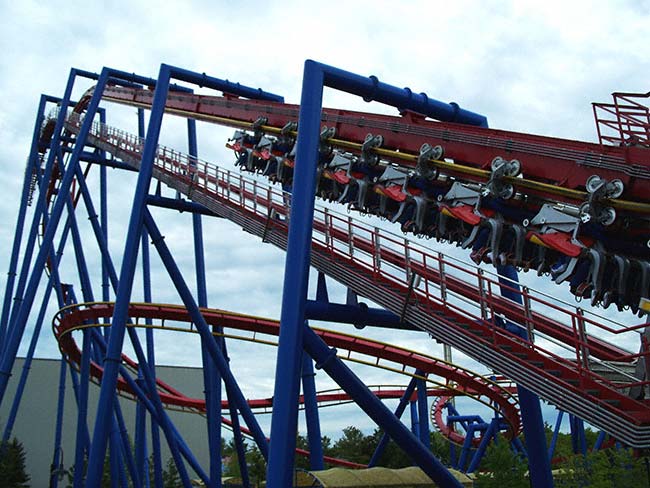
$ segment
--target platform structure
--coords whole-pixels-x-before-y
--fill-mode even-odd
[[[533,486],[553,486],[539,397],[571,415],[577,449],[584,450],[583,421],[601,429],[597,449],[607,437],[634,448],[650,447],[650,406],[645,399],[648,347],[644,315],[650,295],[649,228],[650,150],[647,146],[647,109],[620,105],[632,96],[620,93],[613,106],[594,107],[598,127],[619,128],[618,137],[601,133],[599,145],[488,129],[487,117],[409,90],[307,60],[300,106],[286,104],[280,95],[162,64],[157,80],[106,68],[98,75],[73,68],[63,98],[41,96],[25,177],[0,325],[0,401],[13,403],[12,416],[20,407],[21,387],[11,400],[4,393],[41,284],[47,282],[27,356],[33,355],[50,299],[61,308],[53,323],[62,354],[62,379],[68,362],[79,388],[74,486],[98,486],[109,443],[112,477],[141,486],[161,486],[159,446],[162,432],[184,484],[190,486],[189,466],[207,486],[221,486],[221,426],[232,427],[247,484],[242,435],[252,438],[268,463],[267,484],[272,487],[292,486],[298,408],[305,407],[312,468],[321,469],[325,462],[346,465],[346,460],[323,459],[318,413],[318,403],[335,399],[316,394],[313,366],[327,373],[342,389],[337,399],[352,400],[387,433],[370,464],[374,464],[390,436],[432,480],[445,487],[461,484],[429,450],[429,395],[437,394],[430,416],[439,430],[462,450],[455,467],[474,472],[490,440],[501,431],[528,459]],[[280,325],[267,320],[208,308],[202,217],[224,217],[267,244],[287,251]],[[312,329],[309,320],[420,330],[488,366],[518,386],[508,388],[442,360],[334,332]],[[273,402],[247,400],[229,366],[226,339],[233,328],[279,336]],[[179,329],[200,335],[206,395],[194,400],[155,378],[154,331],[171,322]],[[108,248],[107,171],[109,167],[138,173],[119,272]],[[197,293],[182,273],[151,212],[153,206],[192,212]],[[351,349],[409,368],[410,384],[389,394],[368,388],[336,353]],[[198,159],[196,120],[236,128],[229,145],[242,172],[224,170]],[[593,306],[631,309],[640,316],[634,323],[622,323],[518,284],[517,269],[547,274],[562,293],[590,300]],[[209,467],[201,467],[164,411],[174,406],[205,414],[211,458]],[[396,107],[399,117],[321,108],[326,87]],[[152,303],[149,239],[177,291],[181,306]],[[187,118],[188,153],[158,144],[164,113]],[[483,399],[498,412],[491,422],[474,422],[455,411],[449,398],[461,394]],[[407,238],[316,203],[316,196],[389,219]],[[110,102],[138,108],[138,135],[105,124]],[[128,395],[139,403],[134,452],[130,447],[116,395]],[[460,262],[416,241],[421,236],[459,244],[480,267]],[[81,235],[78,222],[84,212],[90,220],[93,242],[101,256],[101,270],[90,269],[84,254],[88,238]],[[326,276],[348,287],[349,301],[337,305],[328,300]],[[146,469],[145,416],[153,420],[154,480]],[[95,425],[88,429],[88,388],[92,380],[101,385]],[[131,303],[139,255],[142,267],[145,304]],[[273,408],[271,431],[263,432],[254,414],[256,408]],[[100,172],[99,213],[86,180],[90,170]],[[77,276],[70,276],[58,266],[66,249],[73,250]],[[315,300],[307,298],[310,266],[320,272]],[[84,79],[93,85],[77,102],[71,100],[73,87]],[[399,420],[410,401],[419,421],[411,427]],[[222,96],[193,94],[192,86],[217,90]],[[400,397],[396,412],[387,408],[381,398]],[[101,275],[101,300],[93,292],[94,277]],[[247,171],[269,177],[269,185],[246,175]],[[126,334],[136,358],[123,354]],[[369,308],[357,299],[365,296],[382,308]],[[176,192],[174,199],[163,195],[162,184]],[[426,384],[434,376],[446,379],[441,385]],[[56,104],[57,112],[47,116],[46,105]],[[143,346],[136,328],[147,330]],[[616,116],[617,125],[596,110]],[[146,132],[143,111],[151,110]],[[516,440],[523,430],[526,446]],[[24,233],[28,212],[33,220]]]

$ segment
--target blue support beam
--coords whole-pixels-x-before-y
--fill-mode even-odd
[[[210,473],[209,488],[221,488],[222,469],[221,460],[221,379],[209,356],[207,348],[202,337],[201,342],[205,397],[206,401],[208,448],[210,455]],[[203,232],[201,215],[197,213],[192,213],[195,262],[195,271],[197,283],[197,295],[199,307],[208,307],[207,286],[205,272],[205,261],[203,241]],[[188,150],[190,158],[190,164],[194,164],[198,157],[198,150],[196,124],[194,120],[188,119],[187,123],[188,135]],[[206,340],[214,342],[215,338],[211,336]]]
[[[218,90],[222,90],[252,98],[263,98],[271,95],[259,90],[246,90],[247,87],[163,64],[156,80],[149,121],[134,198],[132,203],[117,293],[112,321],[112,327],[104,367],[104,373],[101,387],[92,445],[90,453],[88,473],[88,483],[98,484],[101,478],[101,469],[107,443],[109,422],[107,415],[112,409],[117,382],[121,352],[124,341],[128,308],[131,295],[138,251],[149,186],[152,178],[153,164],[157,149],[163,115],[172,78]],[[133,75],[105,68],[93,94],[93,99],[103,92],[104,84],[100,81],[108,76],[142,84],[142,81]],[[88,133],[80,131],[78,139],[84,143]],[[210,351],[211,356],[218,355],[216,344],[207,342],[216,349]],[[175,457],[180,472],[182,462]],[[266,451],[266,442],[261,444]],[[95,106],[91,112],[89,107],[89,112],[94,114]],[[208,329],[204,334],[211,334]],[[196,313],[200,316],[197,308]]]
[[[307,59],[304,69],[299,118],[289,231],[285,264],[280,333],[276,369],[274,396],[274,409],[271,426],[271,447],[267,473],[267,487],[272,488],[283,488],[291,485],[293,473],[299,387],[299,376],[307,295],[316,179],[316,165],[320,141],[321,116],[323,89],[327,86],[400,108],[412,110],[442,119],[452,117],[456,122],[486,125],[487,121],[484,117],[460,110],[457,105],[441,105],[431,102],[425,95],[414,95],[410,89],[401,89],[379,82],[375,77],[367,78],[322,64]]]
[[[554,484],[548,452],[542,412],[539,397],[534,393],[521,385],[517,385],[517,389],[523,428],[526,444],[531,484],[532,488],[552,488]],[[519,287],[517,270],[511,265],[504,266],[498,265],[497,270],[501,291],[501,295],[521,305],[523,304],[522,296]],[[523,339],[529,339],[525,328],[517,327],[519,334]]]
[[[304,399],[304,408],[307,428],[307,432],[310,455],[309,458],[311,470],[324,470],[324,465],[322,441],[319,418],[315,382],[315,374],[312,359],[308,354],[303,353],[302,372],[302,384]]]
[[[9,317],[9,313],[11,306],[11,296],[12,296],[21,244],[32,178],[37,176],[37,171],[41,169],[38,163],[38,145],[41,127],[44,119],[45,108],[48,98],[46,95],[41,95],[34,126],[30,152],[25,169],[22,192],[19,203],[19,210],[15,227],[14,242],[13,242],[3,304],[2,313],[0,317],[0,352],[4,349],[5,340]]]
[[[422,442],[427,449],[431,448],[429,424],[429,413],[427,392],[426,379],[422,378],[418,378],[417,383],[417,398],[419,422],[418,429],[420,442]]]
[[[312,330],[304,325],[304,349],[317,362],[316,367],[325,371],[359,406],[376,424],[384,428],[387,433],[430,478],[444,488],[460,488],[462,485],[449,471],[409,430],[368,388],[359,378],[354,375],[341,359],[336,356],[336,350],[330,347]]]
[[[394,415],[400,420],[415,390],[417,378],[413,377],[404,392],[395,410]],[[390,440],[390,437],[384,432],[368,464],[368,467],[376,466],[382,456],[384,451]],[[415,372],[416,376],[422,373],[419,371]]]

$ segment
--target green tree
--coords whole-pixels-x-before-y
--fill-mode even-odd
[[[500,437],[496,443],[494,441],[488,448],[486,454],[481,464],[482,471],[476,474],[476,484],[477,488],[529,488],[529,481],[526,476],[527,464],[519,455],[514,453],[511,449],[508,441]]]
[[[182,488],[183,486],[178,470],[174,461],[172,458],[169,458],[166,463],[165,468],[162,473],[163,487],[166,488]]]
[[[26,456],[23,445],[14,437],[12,441],[0,444],[0,486],[8,488],[20,488],[29,486],[30,477],[26,471]]]

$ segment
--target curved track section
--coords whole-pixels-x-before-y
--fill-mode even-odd
[[[413,368],[422,372],[427,381],[439,387],[442,395],[450,396],[464,395],[468,396],[500,412],[509,426],[507,436],[511,438],[519,434],[521,428],[516,397],[506,388],[468,370],[430,356],[387,344],[343,333],[314,328],[315,332],[329,345],[336,348],[339,355],[345,359],[374,367],[389,369],[400,374],[408,374],[405,368]],[[53,322],[53,329],[62,353],[74,364],[80,364],[81,353],[72,335],[73,331],[91,327],[105,327],[104,319],[111,319],[113,311],[113,303],[74,304],[57,312]],[[196,333],[189,314],[183,307],[164,304],[130,304],[129,315],[135,327],[144,327],[147,320],[154,324],[145,327]],[[202,313],[208,324],[234,330],[273,336],[279,336],[279,322],[252,316],[211,309],[203,309]],[[187,396],[163,382],[158,381],[159,394],[163,403],[172,408],[188,409],[199,413],[205,411],[205,400]],[[249,405],[256,410],[272,407],[272,399],[249,400]],[[378,390],[377,395],[381,398],[397,398],[404,392],[398,390]],[[338,402],[346,400],[341,394],[331,393],[320,397],[320,401]],[[121,377],[118,381],[118,389],[122,394],[133,395],[128,384]],[[103,368],[92,361],[91,374],[95,380],[101,379]],[[132,369],[137,369],[137,363],[123,354],[123,362]],[[444,435],[450,438],[455,434],[441,424],[437,424]],[[429,376],[444,378],[446,383],[433,381]],[[260,341],[257,337],[246,340]]]

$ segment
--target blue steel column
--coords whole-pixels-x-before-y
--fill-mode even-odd
[[[63,424],[63,417],[65,402],[65,397],[67,365],[65,358],[61,357],[60,364],[59,386],[58,390],[59,394],[57,405],[54,450],[50,476],[50,488],[58,488],[58,484],[60,468],[62,468],[63,460],[61,454],[62,450],[61,443]]]
[[[221,380],[211,360],[206,346],[202,337],[201,342],[208,434],[208,445],[210,456],[210,487],[221,488]],[[202,219],[200,214],[192,213],[195,261],[197,285],[197,295],[199,307],[208,307],[203,238]],[[196,121],[188,118],[187,122],[188,134],[188,147],[191,167],[196,168],[193,158],[198,158],[198,151],[196,127]],[[215,341],[215,337],[211,336],[206,340]]]
[[[268,460],[268,447],[266,439],[256,419],[234,377],[228,366],[227,361],[215,341],[208,341],[207,337],[212,337],[212,333],[201,313],[186,283],[150,213],[146,210],[144,215],[145,223],[161,259],[195,325],[197,331],[205,341],[208,351],[215,365],[220,371],[228,393],[229,401],[234,399],[254,439],[264,458]]]
[[[12,248],[3,304],[2,313],[0,320],[0,351],[3,351],[7,327],[9,312],[11,304],[11,297],[16,276],[17,266],[26,214],[27,203],[31,182],[32,175],[37,171],[36,161],[38,157],[38,145],[41,126],[43,122],[45,106],[48,98],[44,95],[41,95],[34,127],[30,153],[26,164],[22,192],[20,200],[19,209],[15,229],[14,240]]]
[[[299,130],[291,207],[289,232],[285,265],[281,320],[276,370],[269,459],[267,470],[267,487],[272,488],[285,488],[292,485],[296,437],[299,388],[299,376],[301,368],[302,342],[305,302],[307,298],[316,173],[316,164],[318,151],[323,83],[323,73],[319,68],[311,69],[308,60],[305,65],[299,119]]]
[[[312,359],[308,354],[303,352],[302,369],[302,381],[304,400],[304,405],[310,455],[310,470],[323,470],[324,466],[322,440],[320,427],[315,384],[315,374]]]
[[[415,390],[417,378],[413,377],[409,383],[402,396],[394,413],[396,418],[400,419],[406,408],[412,395]],[[376,466],[380,459],[390,439],[390,437],[384,432],[368,464],[368,467]],[[422,374],[419,370],[415,374],[417,375]]]
[[[132,289],[146,197],[151,179],[153,166],[170,80],[170,68],[162,64],[154,94],[150,119],[130,217],[113,316],[109,343],[104,365],[104,369],[88,466],[88,485],[97,487],[101,481],[101,474],[109,430],[110,420],[116,388],[122,348],[124,340],[128,308]]]
[[[140,479],[144,481],[146,477],[148,487],[148,469],[146,455],[146,447],[147,443],[146,430],[146,410],[142,402],[138,401],[136,405],[135,436],[135,451],[136,465],[138,469]],[[137,112],[138,116],[138,137],[143,138],[145,134],[144,119],[144,109],[138,108]],[[138,380],[142,381],[142,372],[138,369]],[[106,271],[106,278],[108,282],[108,271],[103,268],[103,272]],[[146,241],[143,241],[142,246],[146,247]],[[142,264],[144,270],[144,258]],[[143,286],[148,286],[146,282]],[[145,329],[148,331],[151,329]]]
[[[548,453],[544,423],[539,397],[534,393],[521,385],[517,385],[517,389],[528,458],[531,486],[535,488],[552,488],[554,485]],[[521,305],[523,303],[518,283],[518,275],[516,270],[512,265],[496,267],[501,287],[501,295]],[[527,339],[527,332],[523,329],[519,329],[522,337]]]
[[[152,414],[150,422],[151,426],[152,450],[154,474],[154,486],[157,488],[163,488],[162,471],[163,469],[161,456],[160,437],[160,433],[157,421]],[[143,226],[142,233],[142,263],[144,296],[144,300],[147,304],[152,302],[149,247],[147,230]],[[155,359],[154,336],[152,329],[148,328],[145,332],[146,336],[146,345],[148,366],[155,378]],[[147,319],[147,325],[151,325],[151,320]]]
[[[430,450],[423,446],[409,430],[368,388],[359,378],[354,375],[341,359],[336,356],[336,350],[329,347],[311,328],[305,327],[304,334],[304,346],[306,351],[317,363],[317,368],[325,370],[332,379],[343,388],[368,416],[378,425],[384,428],[387,433],[430,478],[444,488],[460,488],[463,486],[436,457],[432,454]]]
[[[68,198],[68,194],[74,177],[76,167],[86,139],[92,124],[92,118],[98,107],[100,96],[108,77],[108,72],[104,70],[98,81],[96,90],[87,108],[87,116],[81,126],[76,143],[59,188],[59,192],[56,199],[42,240],[43,244],[40,249],[33,268],[20,308],[8,337],[0,366],[0,403],[4,398],[9,378],[33,302],[39,286],[40,281],[50,248],[50,244],[54,238],[61,215]],[[77,71],[72,70],[64,98],[61,107],[62,112],[66,110],[69,102],[70,94]],[[57,127],[62,127],[66,113],[61,113],[57,122]],[[58,135],[55,130],[52,148],[58,147]],[[48,163],[50,159],[55,160],[51,153]]]
[[[429,419],[428,402],[426,380],[424,379],[418,378],[417,383],[417,397],[419,420],[419,424],[418,428],[419,432],[418,436],[421,442],[429,449],[431,448],[429,424]]]

